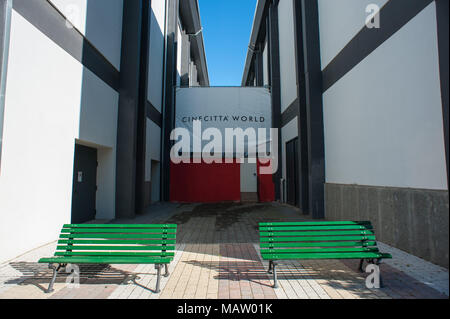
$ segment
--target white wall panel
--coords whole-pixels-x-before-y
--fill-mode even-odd
[[[435,4],[431,3],[428,7],[365,59],[324,94],[324,115],[326,162],[326,179],[328,183],[354,184],[432,189],[447,189],[446,171],[438,58]]]
[[[4,134],[0,181],[0,241],[2,245],[0,252],[0,261],[4,261],[51,241],[57,237],[63,223],[70,222],[73,166],[74,154],[74,138],[77,133],[80,101],[83,67],[62,49],[35,28],[13,10],[12,16],[10,49],[6,92]]]
[[[74,27],[84,35],[86,30],[86,22],[87,4],[89,0],[49,0],[49,2],[53,4],[67,19]]]
[[[151,14],[150,39],[149,62],[148,99],[157,110],[161,112],[162,110],[163,75],[164,59],[164,46],[165,24],[165,19],[166,9],[164,0],[160,0],[156,1],[152,1],[151,6],[152,11]]]
[[[264,86],[269,85],[269,70],[268,51],[268,47],[267,38],[265,42],[264,41],[263,56],[263,82]]]
[[[280,64],[281,104],[281,112],[284,112],[292,103],[297,97],[297,92],[295,62],[295,49],[293,5],[293,1],[289,0],[283,0],[279,2],[278,9],[279,31]]]
[[[387,0],[318,0],[321,54],[322,69],[326,67],[331,61],[364,26],[367,17],[366,8],[369,4],[377,4],[380,8],[389,1]]]
[[[55,43],[38,30],[13,10],[11,28],[10,51],[6,92],[3,154],[0,179],[0,242],[4,243],[0,252],[0,262],[56,239],[62,224],[70,222],[71,214],[72,185],[75,141],[98,148],[98,183],[97,204],[98,218],[114,218],[115,166],[115,150],[118,94]]]
[[[120,71],[122,28],[123,0],[50,0],[59,11],[63,13],[66,17],[105,57]]]
[[[98,160],[97,185],[98,187],[96,204],[97,218],[108,219],[114,218],[115,206],[115,186],[116,154],[117,128],[118,102],[119,97],[118,93],[111,88],[89,70],[84,68],[81,93],[81,106],[79,124],[79,131],[76,138],[84,142],[90,143],[94,147],[98,149]]]
[[[181,75],[182,55],[182,34],[180,26],[178,23],[177,28],[177,72],[176,85],[179,86],[180,86],[181,82]]]

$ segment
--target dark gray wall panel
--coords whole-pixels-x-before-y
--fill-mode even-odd
[[[325,183],[326,215],[326,220],[370,220],[374,226],[378,240],[382,242],[447,268],[449,267],[449,198],[448,191],[385,187],[354,185],[333,184]]]

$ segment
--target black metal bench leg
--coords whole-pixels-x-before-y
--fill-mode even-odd
[[[165,272],[164,277],[168,277],[170,274],[168,268],[168,264],[165,264]]]
[[[358,267],[359,272],[364,273],[363,265],[364,263],[364,259],[362,259],[360,260],[359,269]]]
[[[277,276],[276,269],[276,265],[273,261],[272,263],[273,273],[274,283],[273,288],[278,288]]]
[[[57,275],[58,272],[61,267],[61,265],[56,266],[53,264],[49,264],[49,269],[53,269],[53,273],[51,281],[47,290],[46,289],[46,293],[50,293],[54,291],[53,286],[55,282]]]
[[[157,268],[157,279],[156,288],[155,292],[158,293],[160,293],[160,286],[161,270],[161,265],[157,264],[158,265],[155,265],[156,270]]]
[[[271,274],[272,274],[273,265],[273,261],[269,261],[269,266],[268,273]]]

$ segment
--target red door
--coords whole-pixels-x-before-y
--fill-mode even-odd
[[[260,169],[262,167],[270,168],[270,162],[265,164],[261,163],[258,159],[257,163],[258,185],[259,201],[262,202],[271,202],[275,201],[275,189],[273,179],[273,175],[271,174],[261,174]]]

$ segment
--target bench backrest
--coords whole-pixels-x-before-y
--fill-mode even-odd
[[[350,254],[354,254],[364,252],[378,252],[376,240],[372,225],[369,221],[355,222],[357,221],[332,221],[328,222],[318,221],[310,222],[272,222],[259,224],[261,254],[265,257],[275,254],[286,254],[286,257],[301,258],[313,258],[323,253],[341,255],[345,253]]]
[[[69,224],[65,224],[60,235],[55,256],[148,256],[173,257],[175,248],[177,224]]]

